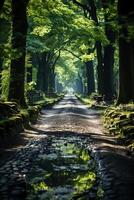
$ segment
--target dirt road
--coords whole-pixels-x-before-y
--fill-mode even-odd
[[[0,167],[0,199],[9,199],[13,200],[26,199],[44,199],[59,200],[64,199],[69,200],[73,199],[84,200],[92,199],[115,200],[132,200],[134,196],[134,159],[128,156],[125,148],[117,144],[116,140],[112,137],[106,135],[104,129],[103,129],[99,111],[89,109],[84,105],[73,95],[66,95],[62,101],[52,107],[43,110],[37,124],[33,126],[30,130],[26,130],[25,136],[30,139],[28,144],[17,151],[14,157],[8,160],[4,165]],[[31,189],[31,184],[33,188]]]

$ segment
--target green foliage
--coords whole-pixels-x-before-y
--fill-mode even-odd
[[[36,52],[37,51],[50,51],[55,49],[60,48],[64,45],[69,44],[74,41],[75,42],[79,42],[76,40],[80,40],[82,45],[86,44],[90,41],[100,40],[104,42],[105,43],[107,42],[103,29],[100,27],[96,27],[94,22],[83,15],[83,12],[76,5],[71,2],[65,4],[60,0],[56,0],[55,2],[51,0],[49,1],[43,1],[43,2],[39,0],[35,1],[36,0],[31,0],[29,6],[29,10],[28,8],[30,26],[28,38],[28,49],[29,49]]]
[[[11,20],[11,1],[9,0],[5,0],[2,10],[0,13],[0,19],[5,19],[9,21]]]
[[[91,61],[95,59],[96,53],[90,53],[89,55],[87,54],[81,56],[82,61],[84,62]]]
[[[102,41],[103,46],[108,44],[109,42],[105,34],[105,23],[104,14],[108,16],[109,26],[114,29],[117,24],[115,23],[117,14],[117,1],[113,4],[109,4],[109,6],[105,9],[102,8],[102,4],[98,0],[94,1],[97,8],[97,12],[98,24],[93,21],[87,11],[83,12],[83,9],[76,4],[71,1],[55,0],[30,0],[28,6],[28,22],[29,26],[27,38],[27,57],[34,54],[39,55],[44,52],[48,52],[47,61],[48,68],[54,69],[59,83],[61,83],[64,87],[68,88],[75,85],[77,80],[82,79],[83,84],[86,84],[86,70],[84,66],[84,62],[91,61],[95,61],[96,66],[96,52],[95,50],[91,53],[89,53],[89,49],[94,49],[96,41]],[[11,35],[12,31],[11,26],[11,0],[5,0],[4,8],[1,15],[0,24],[0,29],[4,28],[4,29],[8,34],[2,31],[0,33],[0,54],[2,58],[10,60],[14,57],[16,58],[20,56],[20,52],[16,52],[11,49]],[[25,85],[27,92],[34,91],[37,77],[38,63],[33,69],[33,82]],[[9,81],[9,72],[3,71],[2,80],[3,93],[5,99],[8,92],[8,84],[5,83]],[[61,52],[59,60],[57,64],[56,69],[55,66],[56,62],[54,62],[58,54],[59,50]],[[79,0],[79,2],[86,6],[90,2],[86,0]],[[118,65],[116,65],[115,74],[118,76]],[[118,63],[118,55],[115,55],[116,63]],[[130,26],[130,31],[133,35],[133,30]],[[26,65],[28,68],[29,64],[26,60]],[[72,54],[66,51],[69,50]],[[1,20],[5,20],[2,22],[1,24]]]
[[[2,98],[3,100],[7,100],[8,93],[9,89],[9,77],[10,73],[8,69],[4,69],[2,72]]]
[[[27,83],[25,87],[25,88],[27,92],[34,91],[36,87],[36,82],[34,81],[30,81],[32,82]]]
[[[77,94],[77,97],[85,104],[89,107],[92,107],[94,105],[96,101],[95,100],[91,98],[93,94],[92,93],[90,97],[86,96],[80,95]]]
[[[56,66],[55,72],[57,76],[59,83],[61,83],[65,88],[69,88],[73,86],[78,76],[78,73],[79,71],[77,67],[76,63],[78,59],[79,58],[76,58],[72,55],[71,54],[66,52],[67,51],[62,51],[60,60],[58,62]]]

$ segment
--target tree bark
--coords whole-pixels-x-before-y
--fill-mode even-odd
[[[1,10],[3,7],[5,0],[0,0],[0,13],[1,11]]]
[[[26,80],[27,78],[27,83],[28,83],[32,81],[32,66],[28,67],[27,68],[27,77]]]
[[[95,85],[94,72],[93,61],[89,61],[84,64],[86,64],[86,68],[87,74],[86,72],[87,76],[87,94],[90,95],[91,95],[91,93],[95,92]]]
[[[75,89],[77,93],[83,94],[83,83],[81,75],[78,73],[78,78],[76,80],[76,89]]]
[[[114,59],[114,47],[111,46],[113,45],[106,45],[108,46],[104,47],[104,100],[107,101],[111,101],[113,100],[114,92],[114,79],[113,81],[114,77],[113,73]]]
[[[2,68],[3,63],[3,59],[1,57],[0,60],[0,96],[1,98],[2,90],[2,82],[1,77],[2,79],[2,74],[3,66]]]
[[[48,92],[48,94],[53,95],[55,92],[55,78],[54,67],[53,69],[50,65],[49,67],[48,71],[49,83],[48,89],[49,87]]]
[[[121,103],[125,104],[130,102],[130,101],[134,102],[134,39],[130,37],[129,36],[129,41],[128,38],[129,34],[128,30],[128,26],[133,26],[134,13],[133,12],[133,3],[129,0],[127,3],[128,6],[126,8],[126,1],[124,0],[119,0],[118,3],[118,8],[119,24],[121,28],[120,30],[119,45],[119,93],[118,102],[116,103],[121,104]]]
[[[104,9],[105,27],[105,33],[107,37],[108,41],[109,39],[109,43],[108,45],[104,47],[104,100],[107,101],[112,101],[114,94],[114,76],[113,72],[114,64],[114,49],[113,45],[115,42],[115,31],[113,31],[111,25],[110,27],[111,17],[109,20],[109,13],[107,13],[107,9],[114,4],[114,2],[115,0],[106,1],[108,0],[102,0],[102,4]]]
[[[97,58],[97,63],[98,61],[97,66],[97,85],[98,93],[101,95],[105,94],[104,93],[104,71],[103,60],[102,51],[102,47],[101,42],[97,41],[96,44]]]
[[[37,57],[38,64],[37,75],[37,90],[42,90],[43,87],[41,86],[43,85],[42,82],[42,76],[44,72],[43,71],[43,66],[41,58],[41,55],[38,54]]]
[[[47,52],[43,52],[42,54],[38,55],[38,62],[39,66],[38,64],[37,80],[37,89],[43,91],[46,95],[48,92],[48,69],[47,56]]]
[[[14,101],[18,102],[22,107],[26,106],[25,96],[24,93],[25,73],[25,66],[26,46],[26,39],[28,26],[27,21],[27,15],[26,11],[28,2],[28,0],[12,0],[12,48],[15,52],[16,55],[12,58],[11,62],[10,73],[9,94],[8,98],[10,101]]]
[[[97,86],[98,92],[101,96],[102,95],[104,94],[104,77],[103,73],[104,73],[103,59],[102,50],[102,46],[100,41],[96,41],[96,45],[97,61],[98,61],[97,66]],[[97,26],[99,26],[97,15],[96,8],[94,0],[90,0],[89,3],[89,5],[91,9],[90,8],[90,13],[92,20],[94,20]]]

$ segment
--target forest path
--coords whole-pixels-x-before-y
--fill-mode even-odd
[[[66,95],[60,102],[52,107],[43,110],[37,124],[32,127],[31,130],[27,130],[24,134],[27,138],[32,138],[27,145],[17,151],[14,157],[8,161],[2,166],[0,168],[0,192],[0,197],[4,200],[11,199],[25,199],[26,191],[26,187],[25,183],[27,179],[34,180],[35,177],[37,181],[42,180],[45,171],[47,177],[51,176],[49,181],[49,177],[47,183],[56,187],[54,195],[46,193],[47,187],[46,185],[38,185],[39,195],[37,199],[48,199],[48,197],[39,198],[40,195],[52,195],[51,199],[56,200],[65,199],[70,200],[71,198],[67,196],[67,192],[73,193],[72,188],[67,185],[71,184],[76,185],[79,189],[90,185],[92,180],[88,180],[89,185],[87,183],[87,165],[85,161],[88,163],[88,157],[84,148],[89,149],[91,154],[96,161],[97,165],[97,170],[101,176],[102,184],[105,194],[103,200],[129,200],[133,199],[134,193],[134,159],[127,156],[127,152],[124,147],[118,145],[114,137],[108,136],[105,134],[100,117],[100,111],[89,109],[84,105],[73,95]],[[96,200],[96,185],[90,195],[90,200]],[[77,198],[76,196],[74,199],[83,200],[81,199],[88,200],[89,196],[84,196]],[[83,177],[85,178],[86,182],[82,183],[83,186],[79,187]],[[70,182],[70,177],[74,172],[75,178],[73,175],[72,179],[76,182]],[[51,180],[56,180],[53,184],[48,182]],[[81,180],[79,174],[80,172],[82,175]],[[52,176],[48,172],[53,172]],[[54,184],[57,182],[58,186]],[[32,195],[31,199],[34,199]]]
[[[41,120],[39,122],[36,126],[40,130],[52,133],[53,132],[57,132],[62,134],[66,134],[70,133],[75,134],[85,134],[89,136],[91,140],[91,144],[90,145],[99,165],[99,169],[102,174],[103,178],[103,185],[106,192],[105,198],[109,200],[111,199],[118,200],[132,200],[134,196],[134,159],[128,156],[126,150],[123,146],[119,145],[114,137],[106,135],[104,129],[102,125],[102,121],[100,117],[100,111],[92,109],[88,109],[87,105],[83,105],[74,95],[66,95],[63,100],[58,103],[57,105],[53,106],[53,109],[44,110]]]

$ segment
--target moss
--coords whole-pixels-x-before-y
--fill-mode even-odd
[[[55,98],[54,97],[50,99],[48,98],[44,100],[39,102],[33,106],[30,106],[26,109],[20,109],[18,105],[16,103],[10,102],[5,102],[7,103],[0,102],[0,108],[2,111],[0,117],[0,144],[6,143],[9,142],[15,138],[20,136],[20,134],[24,129],[25,126],[26,128],[29,126],[29,122],[35,123],[37,121],[38,115],[42,107],[48,105],[52,105],[56,102],[60,100],[62,97],[63,96],[59,96]]]
[[[35,123],[37,120],[39,112],[39,110],[38,106],[32,106],[31,108],[31,105],[28,109],[29,116],[30,122]]]
[[[57,102],[62,98],[63,98],[63,95],[59,96],[53,97],[45,97],[45,99],[38,101],[34,103],[34,106],[37,106],[39,110],[43,107],[50,106]]]
[[[104,120],[104,126],[109,129],[109,133],[112,135],[115,135],[118,139],[123,141],[123,143],[127,145],[132,143],[132,142],[134,138],[134,107],[131,103],[131,105],[121,105],[117,107],[113,107],[113,106],[108,108],[104,113],[103,122]]]
[[[2,125],[7,121],[9,120],[7,119],[3,119],[5,120],[0,120],[0,125]]]
[[[128,118],[134,119],[134,112],[129,112],[128,114]]]
[[[122,127],[122,131],[124,135],[132,133],[134,133],[134,125],[129,125],[131,126],[126,126]]]
[[[134,152],[134,140],[133,143],[132,143],[129,145],[128,146],[129,149]]]
[[[17,115],[21,116],[21,119],[22,117],[24,127],[27,128],[29,125],[29,121],[30,119],[29,114],[27,109],[21,109],[19,114]]]
[[[94,99],[90,99],[92,98],[85,96],[87,97],[80,95],[76,94],[78,95],[76,95],[78,99],[89,107],[93,107],[91,106],[95,105],[95,101],[96,102]]]
[[[28,110],[26,109],[21,109],[19,114],[23,117],[26,118],[30,117],[29,116]]]
[[[0,128],[1,132],[0,137],[0,144],[7,143],[7,142],[9,143],[14,139],[15,139],[21,135],[19,133],[23,131],[24,129],[23,123],[22,122],[22,118],[18,116],[13,116],[5,120],[0,121]]]

